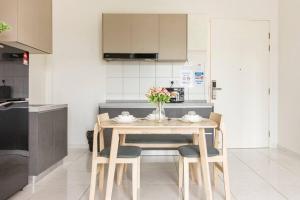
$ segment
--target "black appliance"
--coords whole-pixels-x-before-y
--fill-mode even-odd
[[[7,95],[9,89],[4,88],[5,93],[0,100],[0,200],[4,200],[8,198],[18,191],[23,189],[28,184],[29,150],[28,140],[29,130],[29,112],[28,103],[26,100],[28,97],[28,92],[24,93],[13,93],[10,91],[10,95]],[[10,74],[9,77],[5,77],[3,78],[11,79],[14,74],[22,74],[28,78],[28,66],[23,64],[23,59],[20,55],[24,53],[28,55],[28,53],[21,50],[0,44],[0,66],[3,77],[6,73],[3,71],[8,70]],[[24,86],[24,82],[15,85],[10,90],[14,90],[19,91],[18,85],[20,87],[28,87],[28,81],[26,81],[26,85]]]
[[[5,80],[2,80],[3,85],[1,86],[0,87],[0,99],[10,99],[11,97],[11,93],[12,91],[11,86],[7,86],[5,83]]]
[[[119,60],[153,60],[157,60],[158,58],[158,53],[104,53],[103,55],[103,59],[108,61]]]
[[[183,103],[184,101],[184,88],[170,87],[171,88],[166,88],[169,92],[175,94],[173,95],[175,96],[170,99],[170,103]]]

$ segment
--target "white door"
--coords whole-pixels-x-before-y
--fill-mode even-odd
[[[211,26],[211,80],[216,80],[217,88],[222,88],[216,92],[216,99],[211,101],[215,104],[215,111],[223,114],[226,126],[228,137],[228,145],[232,148],[245,148],[268,147],[269,145],[269,86],[269,21],[233,20],[213,20]]]

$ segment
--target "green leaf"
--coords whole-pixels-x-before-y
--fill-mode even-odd
[[[1,33],[10,29],[10,27],[7,23],[3,22],[0,22],[0,33]]]

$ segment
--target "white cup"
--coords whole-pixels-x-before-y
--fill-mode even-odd
[[[127,111],[122,111],[121,114],[123,116],[129,116],[131,114]]]
[[[196,114],[196,112],[194,111],[189,111],[188,114],[190,116],[195,116]]]

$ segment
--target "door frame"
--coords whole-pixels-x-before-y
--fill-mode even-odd
[[[211,55],[212,49],[212,22],[218,20],[239,21],[252,21],[250,22],[261,21],[266,22],[268,23],[269,35],[270,33],[269,41],[270,49],[268,58],[269,62],[268,67],[268,86],[270,93],[269,91],[268,102],[268,114],[267,112],[268,118],[267,120],[268,124],[269,135],[268,140],[268,146],[269,148],[273,147],[273,148],[277,146],[277,125],[272,127],[271,114],[274,112],[276,115],[276,123],[277,121],[277,110],[273,110],[271,105],[272,97],[272,91],[275,91],[275,88],[272,88],[271,82],[271,78],[270,74],[272,73],[271,63],[271,59],[272,47],[271,48],[272,41],[272,37],[271,20],[267,19],[259,19],[237,18],[211,18],[209,19],[208,38],[208,47],[207,56],[208,64],[207,62],[208,68],[206,71],[206,83],[207,87],[206,89],[208,92],[208,101],[213,104],[212,95],[212,89],[211,85],[212,79],[212,68],[211,63],[212,59]],[[276,102],[276,106],[278,105],[277,101],[278,97],[277,96]],[[278,84],[278,80],[275,80],[276,84]],[[275,130],[273,131],[270,130]]]

